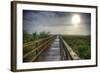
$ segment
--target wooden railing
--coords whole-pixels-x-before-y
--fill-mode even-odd
[[[59,36],[60,42],[61,54],[61,59],[64,60],[77,60],[81,58],[73,51],[73,49],[66,43],[68,42],[64,42],[66,41],[61,37],[63,36]]]
[[[23,48],[30,47],[28,46],[34,45],[38,42],[41,43],[48,39],[52,37],[53,36],[49,36],[49,37],[42,39],[37,40],[28,42],[23,44]]]
[[[31,42],[30,44],[28,43],[29,44],[24,44],[23,48],[26,49],[27,47],[31,47],[31,50],[28,52],[24,54],[23,55],[23,61],[26,62],[30,62],[35,61],[42,52],[50,46],[53,41],[56,37],[57,36],[50,36],[50,37],[43,39],[37,40],[39,41]]]

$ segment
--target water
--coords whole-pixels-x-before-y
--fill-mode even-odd
[[[60,52],[59,42],[59,38],[58,35],[52,44],[51,44],[50,48],[49,48],[43,52],[42,53],[37,60],[38,61],[59,61],[61,59]]]

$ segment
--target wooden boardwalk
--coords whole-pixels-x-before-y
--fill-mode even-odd
[[[80,58],[79,57],[67,43],[68,42],[64,42],[66,41],[61,37],[63,36],[55,35],[57,36],[52,36],[44,40],[40,41],[39,41],[38,45],[36,41],[36,45],[38,47],[34,48],[25,54],[23,56],[23,62],[42,62],[47,61],[45,62],[50,61],[54,61],[69,60],[79,60]],[[35,43],[32,44],[28,46],[30,46],[30,47],[34,45]],[[24,49],[27,50],[27,49],[28,48]],[[25,47],[27,47],[26,45]]]
[[[59,44],[60,46],[59,39],[59,38],[58,35],[51,45],[50,48],[47,49],[43,51],[37,59],[36,61],[60,61],[61,59],[60,51],[60,47]]]

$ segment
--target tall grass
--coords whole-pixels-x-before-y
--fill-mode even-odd
[[[69,36],[63,35],[64,40],[70,45],[68,46],[71,46],[74,51],[79,55],[81,59],[90,59],[91,57],[91,41],[90,36]]]

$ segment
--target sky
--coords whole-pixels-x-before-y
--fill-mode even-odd
[[[47,31],[45,32],[50,32],[52,34],[57,34],[72,35],[90,35],[91,31],[90,33],[91,29],[91,15],[90,13],[86,13],[70,12],[60,12],[56,11],[58,12],[52,11],[43,11],[27,10],[23,10],[23,30],[30,34],[31,34],[35,32],[39,33],[40,32]],[[76,14],[76,18],[75,16]]]

